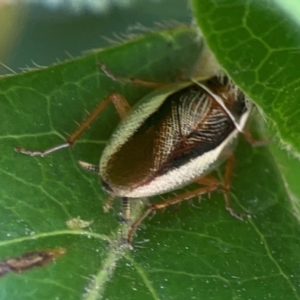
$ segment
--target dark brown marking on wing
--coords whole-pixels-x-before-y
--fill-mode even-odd
[[[194,90],[198,97],[193,98],[194,91],[190,90],[185,94],[177,95],[175,94],[169,97],[174,106],[181,107],[181,112],[176,116],[169,116],[175,123],[178,118],[183,118],[180,122],[181,131],[185,132],[185,134],[173,132],[165,132],[171,129],[166,126],[162,126],[162,131],[160,134],[161,139],[157,144],[156,166],[157,170],[153,177],[161,175],[173,169],[178,168],[195,158],[215,148],[224,141],[235,128],[234,124],[228,116],[218,104],[209,96],[201,90]],[[201,101],[198,115],[195,111],[191,111],[196,104],[191,107],[192,101],[197,102]],[[189,115],[193,115],[193,123],[185,119]],[[168,139],[163,136],[173,134],[173,137]],[[191,128],[184,128],[189,124]],[[178,103],[177,96],[181,103]],[[171,148],[171,152],[166,150]]]

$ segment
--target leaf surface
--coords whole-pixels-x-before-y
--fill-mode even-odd
[[[148,93],[149,89],[112,81],[99,70],[98,62],[102,61],[117,75],[157,81],[174,81],[194,63],[200,50],[195,41],[195,33],[186,27],[172,30],[150,33],[126,43],[93,53],[77,59],[48,68],[0,80],[1,143],[0,194],[0,260],[19,256],[24,253],[45,249],[65,248],[67,252],[53,263],[18,274],[10,273],[0,279],[0,300],[53,299],[246,299],[299,299],[299,222],[293,212],[290,196],[269,147],[253,148],[241,138],[236,152],[230,197],[233,207],[238,211],[249,211],[252,217],[243,221],[234,218],[225,210],[222,193],[212,193],[211,198],[203,197],[202,202],[184,203],[179,208],[170,207],[164,213],[158,212],[153,219],[148,218],[138,230],[134,240],[135,246],[133,251],[120,247],[121,233],[125,226],[117,221],[117,215],[120,210],[119,200],[115,202],[111,213],[104,213],[102,208],[108,196],[102,191],[98,178],[80,169],[77,160],[83,160],[97,165],[103,148],[119,119],[112,107],[108,108],[72,149],[63,149],[44,158],[27,156],[14,152],[13,148],[20,145],[33,149],[44,149],[65,141],[65,132],[71,133],[86,115],[85,109],[90,111],[108,94],[117,91],[123,94],[132,104]],[[85,221],[94,221],[88,228],[72,230],[66,226],[66,221],[78,216]],[[222,181],[223,167],[215,173]]]

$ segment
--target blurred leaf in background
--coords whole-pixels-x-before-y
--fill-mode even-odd
[[[10,27],[15,31],[18,27],[22,29],[22,35],[19,35],[5,60],[0,60],[16,72],[20,72],[20,68],[25,69],[41,66],[45,66],[78,56],[87,51],[111,45],[111,41],[118,41],[126,39],[128,32],[139,33],[146,28],[153,28],[155,23],[167,23],[178,22],[189,23],[191,19],[191,13],[188,8],[187,1],[177,0],[162,0],[128,1],[126,5],[116,4],[117,1],[112,2],[106,7],[103,3],[108,1],[23,1],[32,4],[27,6],[18,4],[18,8],[26,17],[26,22],[20,22],[20,18],[8,18]],[[12,73],[0,65],[0,74]],[[15,6],[7,5],[9,1],[5,0],[5,8],[13,10]],[[1,26],[0,31],[9,36],[12,35]],[[136,30],[128,29],[134,27],[141,28]]]
[[[17,44],[23,29],[23,26],[25,22],[26,16],[27,11],[26,6],[8,5],[6,1],[0,1],[0,18],[1,22],[0,31],[0,64],[8,60],[13,47]],[[3,67],[0,65],[0,72]]]

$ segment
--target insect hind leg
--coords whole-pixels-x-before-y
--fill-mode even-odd
[[[211,192],[219,190],[223,192],[226,210],[233,216],[238,219],[242,220],[244,216],[250,216],[246,213],[238,213],[231,207],[229,199],[229,192],[231,184],[231,178],[234,161],[234,156],[230,155],[227,161],[225,173],[224,178],[224,183],[214,177],[210,175],[195,180],[195,183],[201,184],[201,187],[195,189],[175,196],[164,201],[160,203],[155,203],[150,205],[146,211],[137,219],[133,222],[129,231],[127,235],[127,243],[132,245],[132,239],[134,234],[138,227],[143,221],[146,218],[152,213],[154,213],[159,210],[162,210],[171,205],[175,205],[188,200],[196,196],[200,197],[206,194],[210,195]]]
[[[220,182],[216,180],[212,180],[214,181],[203,187],[198,188],[194,190],[185,192],[185,193],[178,195],[175,196],[164,201],[160,203],[157,203],[151,204],[149,208],[137,219],[133,222],[129,231],[127,235],[127,241],[130,245],[132,243],[132,239],[135,232],[138,227],[142,222],[144,219],[148,217],[151,213],[155,213],[158,210],[162,210],[171,205],[179,204],[180,203],[184,201],[188,200],[197,195],[199,196],[205,194],[207,194],[218,189],[220,184]]]
[[[229,193],[231,185],[231,178],[234,162],[234,154],[230,155],[227,161],[225,172],[223,188],[223,190],[225,205],[226,210],[234,217],[238,219],[243,220],[243,217],[248,216],[248,217],[251,216],[247,213],[238,213],[231,207],[229,197]]]

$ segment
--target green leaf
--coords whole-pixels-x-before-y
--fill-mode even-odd
[[[300,6],[299,1],[289,0],[264,1],[256,0],[247,1],[231,0],[216,1],[212,0],[192,0],[196,19],[207,42],[221,64],[239,86],[262,108],[264,112],[276,125],[276,130],[285,144],[289,145],[289,149],[295,153],[300,153],[300,139],[298,138],[300,129],[300,91],[299,86],[300,52],[299,44],[300,36],[300,24],[299,20]]]
[[[184,203],[179,208],[171,207],[145,220],[134,238],[134,251],[120,247],[122,232],[127,226],[116,221],[120,206],[116,200],[110,213],[104,213],[102,208],[108,196],[102,190],[97,178],[79,168],[77,161],[82,160],[97,164],[105,143],[119,120],[112,107],[108,108],[72,149],[63,149],[44,158],[27,156],[14,152],[13,148],[19,145],[33,149],[43,149],[65,142],[64,132],[71,133],[76,127],[75,121],[80,122],[86,115],[85,109],[90,111],[108,94],[117,91],[123,94],[132,104],[148,93],[149,89],[112,81],[99,70],[98,62],[102,61],[117,75],[155,81],[173,81],[193,65],[200,51],[193,31],[183,27],[172,30],[150,33],[118,46],[111,47],[59,65],[0,80],[0,137],[1,141],[0,196],[0,261],[33,251],[62,248],[67,252],[53,263],[25,271],[21,274],[10,273],[0,279],[0,300],[55,299],[263,299],[299,299],[299,222],[293,211],[291,196],[285,185],[269,147],[254,148],[241,139],[236,150],[230,197],[233,207],[239,212],[251,212],[251,218],[241,221],[234,218],[225,210],[222,193],[212,193],[211,198],[203,197],[202,202]],[[94,222],[82,230],[68,228],[66,222],[78,216],[82,220]],[[221,167],[215,174],[222,180],[224,171]],[[141,208],[137,201],[135,207]]]

